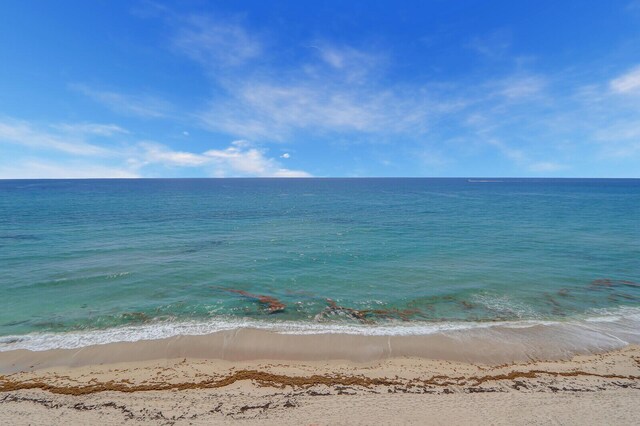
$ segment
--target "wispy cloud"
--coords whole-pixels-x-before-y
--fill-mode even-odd
[[[511,161],[516,169],[534,173],[555,173],[571,170],[571,141],[560,142],[558,137],[572,133],[585,135],[580,144],[598,143],[597,132],[581,121],[579,114],[589,115],[595,101],[584,98],[578,103],[572,97],[571,78],[542,75],[526,68],[530,65],[509,54],[514,38],[509,30],[500,30],[472,39],[467,46],[482,56],[491,59],[504,59],[515,67],[513,71],[482,76],[468,85],[444,81],[413,81],[409,83],[385,79],[393,58],[385,52],[316,40],[307,46],[317,53],[296,61],[278,65],[277,58],[260,38],[235,21],[222,24],[204,20],[208,25],[191,21],[175,34],[174,46],[181,46],[180,52],[202,64],[216,90],[207,108],[193,114],[206,129],[259,142],[290,142],[313,135],[325,139],[336,137],[358,141],[412,141],[421,153],[442,153],[442,140],[457,139],[452,149],[459,149],[467,155],[482,151],[482,145],[491,147]],[[610,80],[610,93],[633,93],[640,85],[640,68]],[[426,155],[423,164],[448,164],[453,153],[449,151],[445,162],[441,156]],[[227,57],[227,51],[237,44],[246,44],[248,49],[234,49],[234,56]],[[609,103],[609,95],[598,86],[595,92]],[[619,146],[616,152],[631,151],[627,143]],[[617,114],[626,107],[618,103],[614,108]],[[205,161],[191,158],[187,161]]]
[[[513,162],[520,169],[535,173],[541,173],[550,174],[572,168],[568,165],[555,160],[536,160],[522,149],[513,147],[501,140],[495,139],[488,139],[486,144],[496,149],[506,158]],[[554,155],[551,151],[543,153],[548,157]]]
[[[95,162],[79,161],[59,161],[53,162],[41,159],[26,159],[17,161],[10,165],[0,165],[0,179],[69,179],[92,178],[134,178],[141,177],[136,173],[130,170],[114,167],[109,167]]]
[[[411,132],[422,133],[428,128],[430,117],[458,107],[456,101],[444,102],[432,101],[426,89],[404,93],[401,89],[377,90],[365,90],[351,89],[325,82],[304,80],[297,82],[259,81],[236,81],[228,87],[230,98],[212,101],[210,109],[197,114],[204,125],[210,129],[256,140],[284,140],[301,130],[313,130],[324,134],[341,133],[373,133],[385,135]]]
[[[353,84],[366,83],[377,78],[384,73],[388,59],[385,55],[379,52],[358,49],[352,46],[344,45],[338,45],[323,41],[318,41],[309,46],[318,52],[318,55],[322,62],[327,65],[337,74],[333,74],[334,78],[341,78],[346,82]],[[304,69],[308,74],[317,75],[322,71],[318,69],[317,64],[305,64]]]
[[[617,75],[590,77],[584,70],[555,73],[536,71],[535,61],[523,61],[514,54],[514,34],[504,29],[473,38],[464,47],[472,62],[484,57],[483,65],[449,81],[444,73],[437,79],[427,70],[402,74],[402,58],[394,57],[395,52],[364,43],[351,45],[320,37],[292,42],[245,26],[242,19],[177,14],[163,6],[157,13],[170,31],[167,50],[199,65],[207,79],[202,91],[208,99],[181,110],[160,95],[104,89],[85,84],[72,84],[70,88],[120,114],[149,119],[173,119],[176,115],[189,122],[179,141],[162,139],[140,141],[134,133],[114,124],[68,123],[36,126],[28,122],[0,120],[0,140],[14,145],[64,153],[69,161],[78,157],[108,157],[114,169],[141,176],[179,172],[217,176],[309,176],[307,172],[296,169],[295,162],[304,155],[301,148],[292,159],[281,150],[271,156],[268,144],[285,141],[288,147],[305,140],[332,146],[366,143],[388,144],[391,152],[387,158],[375,158],[382,149],[364,148],[369,157],[388,167],[412,161],[431,168],[443,168],[474,156],[501,157],[517,171],[554,175],[572,171],[585,148],[603,157],[624,161],[640,156],[637,97],[640,92],[640,65]],[[203,129],[213,133],[210,145],[202,140]],[[245,139],[252,142],[221,143],[221,134],[224,140]],[[49,163],[32,160],[32,165]]]
[[[201,166],[208,163],[209,159],[202,155],[183,151],[175,151],[161,144],[145,141],[137,144],[137,147],[141,149],[142,153],[141,159],[147,164],[152,163],[158,163],[170,166],[187,167],[194,167]]]
[[[129,134],[129,131],[119,126],[112,124],[82,123],[68,124],[65,123],[61,124],[52,125],[53,128],[65,133],[73,135],[87,135],[108,136],[112,136],[118,134]]]
[[[37,126],[29,122],[7,118],[0,121],[0,154],[6,151],[7,144],[29,148],[17,156],[0,155],[0,175],[7,178],[68,178],[91,177],[126,177],[153,176],[160,172],[180,171],[181,175],[237,176],[286,177],[306,177],[311,175],[307,172],[283,167],[278,160],[269,156],[266,150],[244,141],[236,141],[221,149],[210,149],[200,153],[173,149],[164,144],[151,141],[136,141],[129,132],[120,126],[91,123],[68,123]]]
[[[528,166],[529,171],[544,173],[561,171],[567,168],[567,166],[556,162],[550,161],[545,161],[541,162],[536,162]]]
[[[127,94],[113,91],[101,90],[93,88],[83,84],[71,84],[70,88],[86,96],[119,114],[147,118],[166,118],[173,109],[172,104],[165,100],[155,96],[140,94]]]
[[[491,139],[486,142],[500,151],[504,156],[518,163],[523,163],[527,161],[526,157],[523,151],[519,149],[515,149],[509,146],[502,141],[495,139]]]
[[[611,80],[610,85],[611,90],[615,93],[622,94],[636,93],[640,94],[640,65],[635,67],[624,74],[615,78],[616,79]]]
[[[474,37],[467,43],[467,47],[484,57],[491,59],[496,59],[504,57],[511,47],[513,37],[511,32],[506,29],[498,29],[484,35]]]
[[[111,154],[109,150],[97,145],[87,142],[84,137],[87,130],[105,132],[113,132],[116,128],[109,125],[92,124],[84,123],[80,125],[73,126],[65,125],[53,126],[58,128],[57,132],[41,128],[34,126],[28,122],[12,119],[5,119],[0,121],[0,141],[35,149],[39,151],[58,151],[69,154],[80,156],[103,156]],[[76,131],[80,128],[80,132]]]
[[[263,151],[252,146],[245,141],[235,141],[227,148],[223,150],[209,150],[204,153],[205,156],[212,159],[224,173],[227,168],[233,172],[253,176],[295,177],[307,177],[312,176],[308,173],[300,170],[292,170],[282,167],[276,160],[267,157]]]
[[[180,19],[181,25],[174,38],[172,44],[174,49],[209,67],[214,69],[241,65],[248,61],[260,55],[262,51],[262,44],[259,38],[249,33],[239,24],[232,22],[227,22],[206,17],[194,15]]]
[[[546,79],[538,75],[513,75],[515,76],[510,76],[496,83],[496,93],[510,100],[518,100],[525,99],[540,95],[546,86],[547,84]]]
[[[379,51],[360,49],[348,45],[332,43],[326,40],[316,40],[303,47],[313,52],[302,60],[278,63],[279,53],[268,47],[274,45],[263,40],[268,37],[246,29],[239,19],[214,19],[210,17],[177,15],[170,20],[175,31],[171,44],[174,51],[201,64],[214,89],[209,107],[193,114],[206,129],[260,142],[284,140],[306,130],[326,135],[340,133],[392,135],[402,133],[423,133],[428,126],[431,117],[456,107],[456,100],[438,100],[426,87],[383,84],[382,80],[386,71],[387,57]]]
[[[282,167],[279,162],[272,158],[268,157],[264,151],[251,145],[245,141],[236,141],[224,149],[213,149],[200,153],[194,153],[172,150],[164,145],[146,142],[137,145],[142,149],[142,158],[146,164],[152,163],[161,164],[172,167],[178,166],[183,167],[205,167],[211,175],[220,177],[227,176],[288,177],[310,177],[309,173],[299,170],[293,170]]]

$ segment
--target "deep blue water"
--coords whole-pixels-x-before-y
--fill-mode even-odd
[[[407,323],[555,320],[593,315],[623,307],[640,308],[640,180],[502,179],[498,182],[481,182],[464,179],[224,179],[112,180],[0,180],[0,336],[102,329],[140,324],[175,324],[212,321],[289,322],[318,325],[355,324],[371,327]],[[272,313],[268,304],[253,296],[267,296],[286,306]]]

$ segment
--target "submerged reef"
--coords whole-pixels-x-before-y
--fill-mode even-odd
[[[364,324],[370,324],[374,323],[374,318],[395,319],[400,319],[403,321],[409,321],[411,316],[421,312],[417,309],[413,308],[401,310],[396,308],[386,309],[365,309],[361,310],[338,305],[334,300],[328,298],[326,301],[328,305],[326,308],[315,316],[315,321],[320,321],[329,316],[334,315],[343,316],[360,322]]]
[[[286,305],[274,297],[266,295],[256,295],[243,290],[235,289],[225,289],[228,291],[234,293],[239,294],[245,297],[256,300],[267,307],[268,313],[272,314],[284,311],[286,307]]]

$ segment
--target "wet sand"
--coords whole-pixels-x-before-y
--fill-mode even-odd
[[[12,424],[113,424],[142,422],[156,424],[207,424],[216,423],[279,424],[514,424],[637,424],[640,420],[640,348],[634,345],[603,353],[575,356],[570,359],[500,363],[468,362],[437,358],[393,356],[383,359],[360,362],[345,360],[235,360],[198,357],[173,357],[181,351],[194,351],[187,336],[169,341],[105,345],[76,350],[40,352],[18,351],[1,353],[0,361],[6,375],[0,377],[0,418]],[[120,357],[131,357],[132,348],[148,350],[139,354],[140,359],[115,362]],[[28,360],[33,361],[40,356],[39,365],[17,365]],[[10,373],[7,362],[13,362]]]
[[[640,334],[635,321],[626,323],[620,321],[596,323],[576,322],[524,325],[516,327],[499,325],[416,335],[366,335],[335,333],[313,334],[288,334],[259,329],[245,328],[221,331],[204,335],[182,335],[161,339],[110,343],[73,348],[38,351],[19,349],[0,352],[0,374],[52,367],[79,367],[89,365],[185,358],[194,359],[211,359],[231,361],[269,360],[314,361],[343,360],[354,362],[368,362],[405,357],[435,359],[492,365],[516,362],[567,359],[575,355],[600,353],[619,349],[629,344],[640,344]]]

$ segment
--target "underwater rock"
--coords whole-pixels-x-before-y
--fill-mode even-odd
[[[596,279],[591,282],[590,287],[595,288],[609,288],[621,286],[640,288],[640,283],[633,282],[628,280],[618,280],[606,278],[602,279]]]
[[[235,289],[226,289],[227,291],[235,293],[251,299],[256,300],[260,303],[267,306],[267,310],[268,310],[270,314],[284,311],[286,306],[286,305],[277,299],[271,296],[263,295],[257,295],[247,292],[243,290]]]
[[[376,317],[390,319],[394,319],[398,318],[404,321],[410,321],[410,317],[421,312],[418,309],[412,308],[401,310],[396,308],[388,309],[368,309],[360,310],[338,305],[333,299],[326,299],[328,306],[315,317],[315,320],[318,321],[329,315],[345,316],[365,324],[373,324],[374,320],[370,317]]]
[[[142,312],[126,312],[121,315],[121,318],[126,321],[143,322],[149,321],[150,319],[148,315]]]
[[[366,316],[364,312],[356,309],[344,307],[337,304],[333,299],[327,298],[326,301],[328,305],[326,308],[315,317],[316,321],[320,320],[328,315],[337,315],[346,316],[363,323],[371,323],[371,321],[367,320]]]
[[[464,307],[462,308],[468,309],[472,309],[474,308],[474,304],[465,300],[463,300],[459,303]]]

